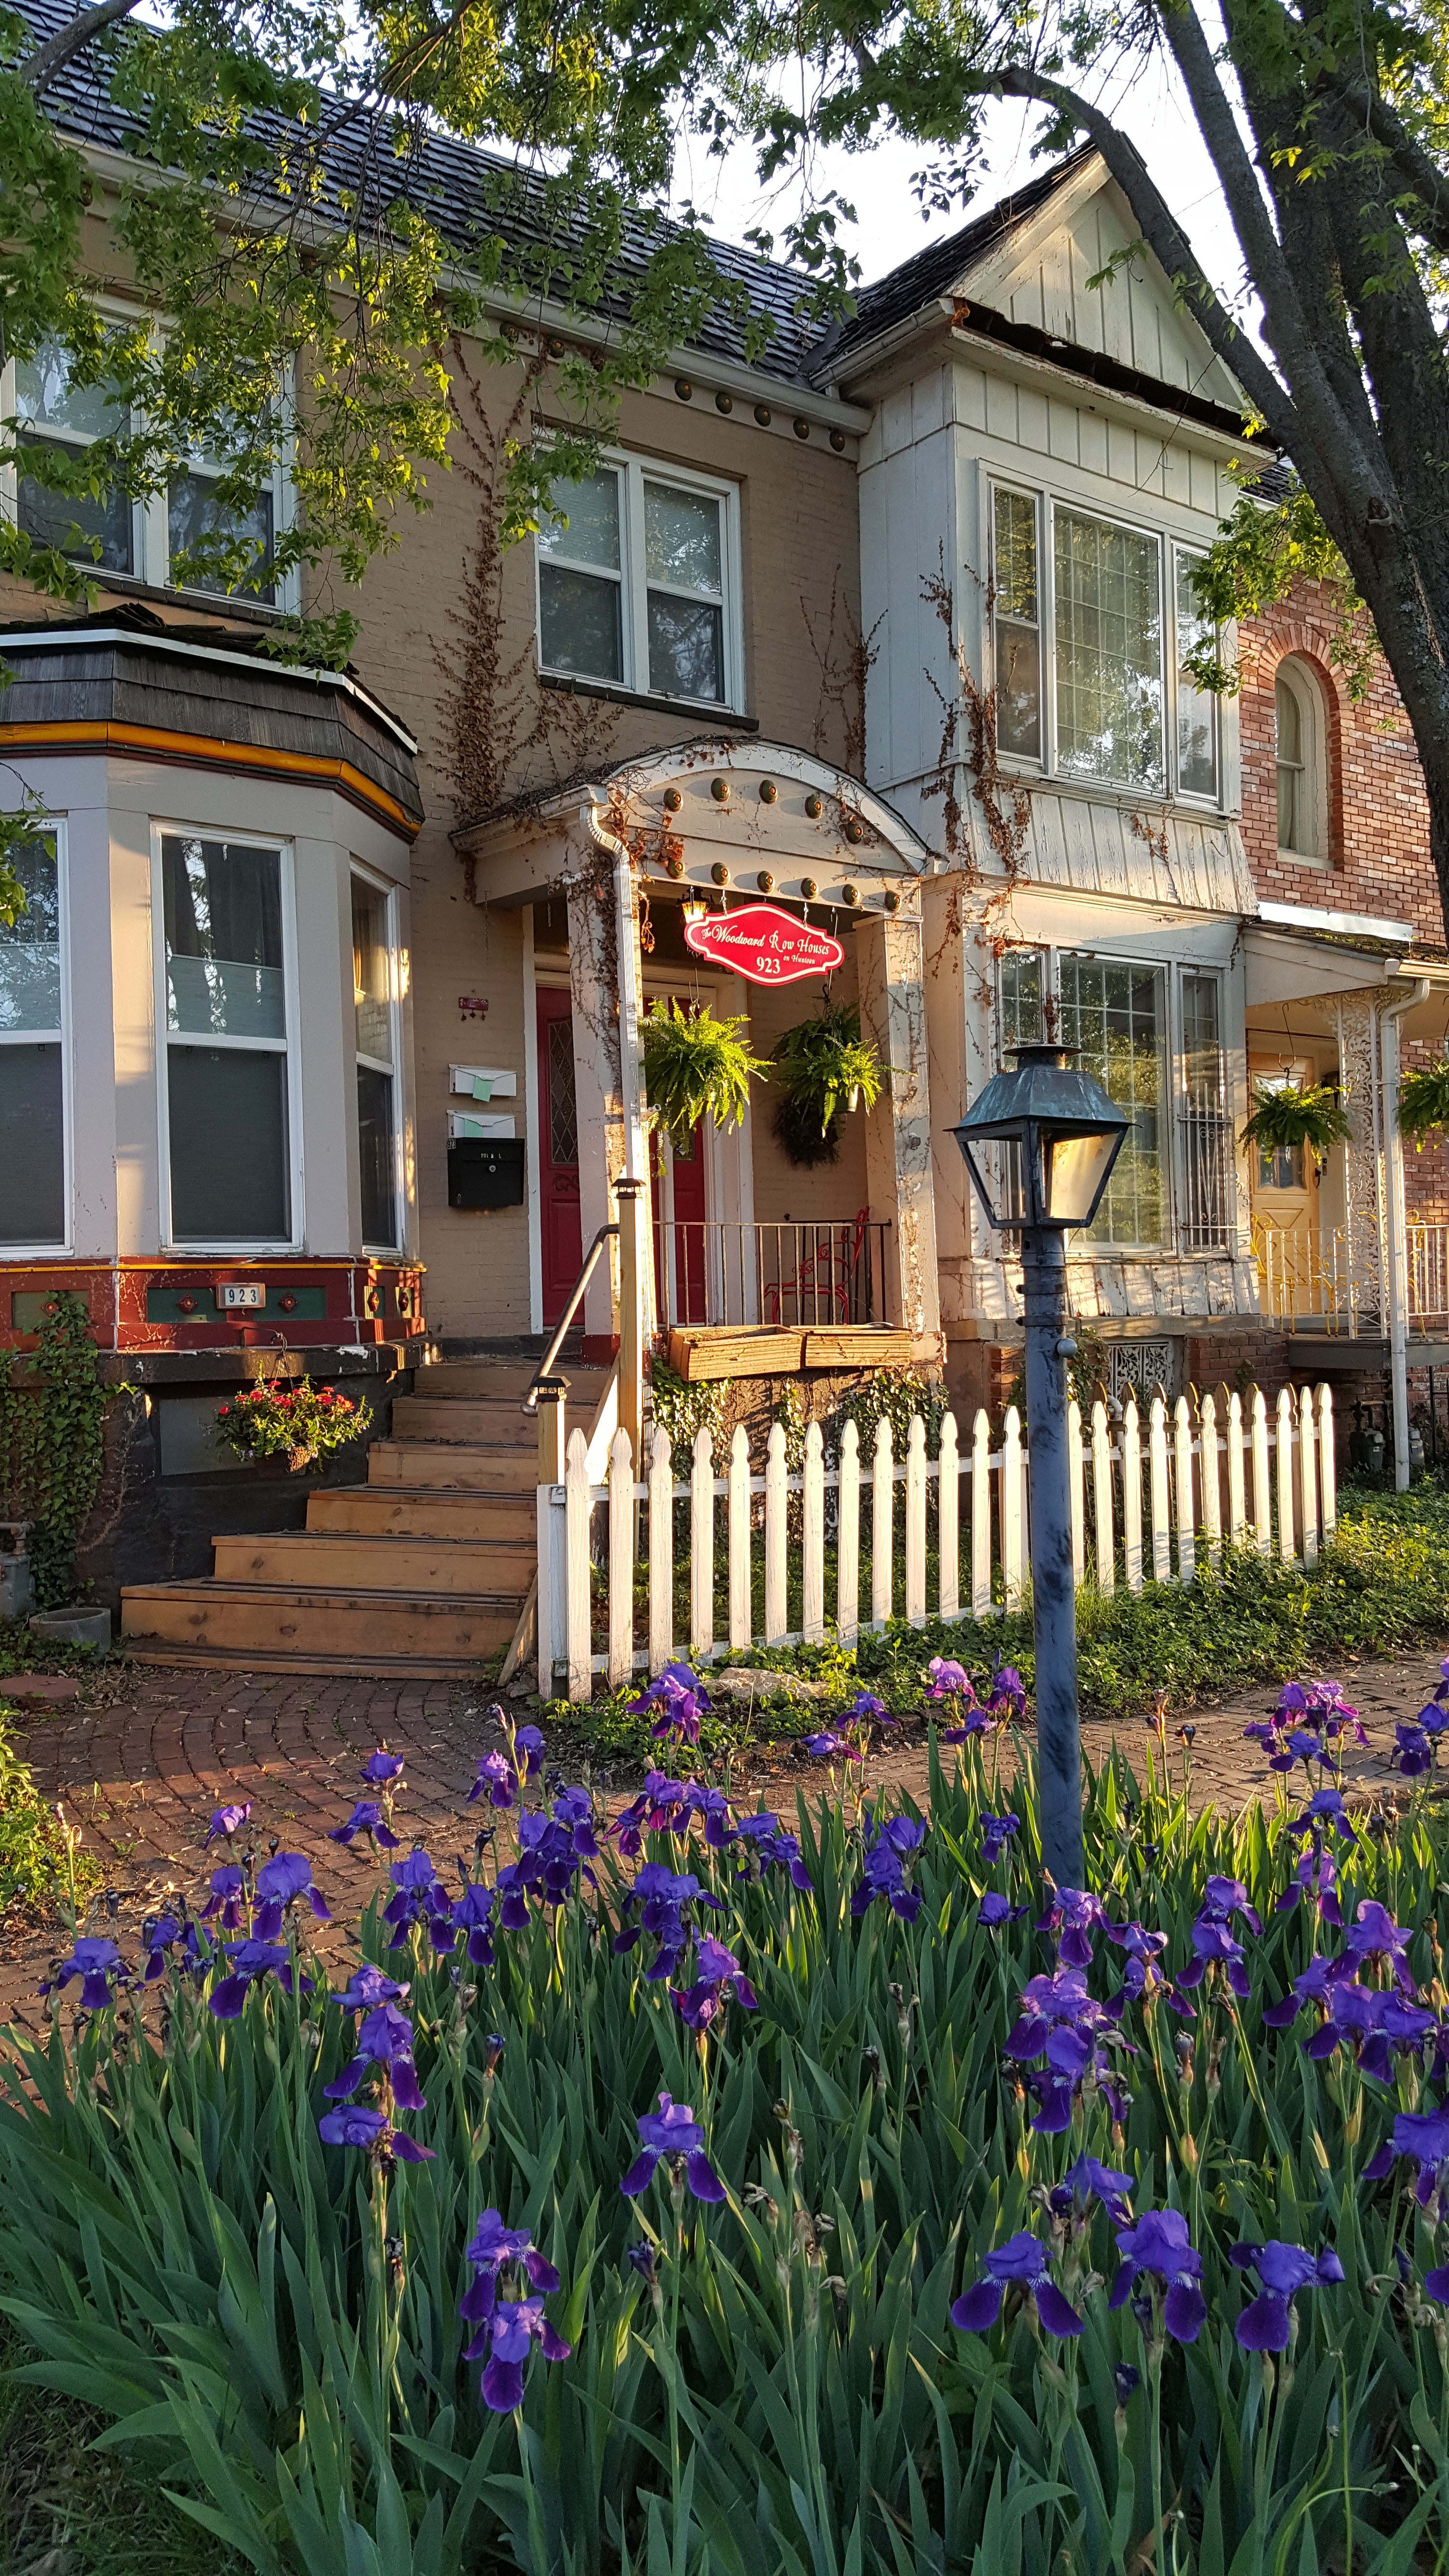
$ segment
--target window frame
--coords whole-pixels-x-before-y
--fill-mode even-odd
[[[1030,503],[1035,513],[1037,626],[1042,749],[1037,755],[1011,751],[999,755],[1006,766],[1072,788],[1178,803],[1200,813],[1222,813],[1225,803],[1225,748],[1220,706],[1214,701],[1214,758],[1217,783],[1210,794],[1180,786],[1181,750],[1179,734],[1177,577],[1179,558],[1199,558],[1207,551],[1207,537],[1197,543],[1119,512],[1042,485],[1034,485],[988,466],[984,473],[984,537],[992,607],[986,630],[983,664],[993,691],[998,685],[996,622],[996,497],[999,492]],[[1160,729],[1161,783],[1148,785],[1061,767],[1058,760],[1058,668],[1056,614],[1055,519],[1058,511],[1150,541],[1156,549],[1162,680]]]
[[[536,538],[534,544],[534,634],[539,677],[588,688],[619,689],[669,705],[714,712],[744,713],[743,585],[739,486],[735,482],[651,454],[620,448],[601,449],[595,470],[611,470],[619,480],[621,679],[561,669],[543,659],[542,568],[546,560],[600,579],[611,579],[608,569],[546,554]],[[721,611],[723,696],[717,699],[685,696],[656,687],[648,671],[648,594],[652,587],[645,568],[645,481],[661,483],[717,501],[721,506]],[[667,590],[669,597],[702,596]]]
[[[170,488],[131,502],[132,570],[112,573],[81,555],[74,558],[102,588],[133,583],[171,596],[231,608],[239,605],[269,616],[296,614],[300,607],[300,582],[294,570],[273,582],[270,602],[247,589],[231,593],[173,582],[170,573],[169,514]],[[291,468],[295,440],[289,426],[269,484],[273,510],[273,543],[295,522],[295,489]],[[13,526],[18,526],[20,473],[15,465],[0,466],[0,514]],[[17,410],[16,361],[8,357],[0,365],[0,419],[14,417]],[[98,296],[91,301],[103,321],[129,327],[145,317],[113,298]],[[182,470],[209,473],[222,471],[191,463]],[[152,322],[153,333],[159,337],[165,330],[164,322]],[[92,444],[75,433],[66,444]]]
[[[360,1167],[357,1220],[359,1242],[364,1253],[398,1257],[405,1254],[407,1242],[407,1215],[402,1105],[402,1040],[400,890],[396,882],[349,856],[349,964],[351,958],[350,935],[351,886],[355,879],[383,897],[390,989],[387,1003],[392,1062],[385,1066],[380,1059],[364,1054],[356,1042],[356,1003],[353,983],[353,1118],[357,1120],[356,1075],[359,1066],[386,1073],[392,1085],[393,1131],[393,1201],[398,1237],[392,1244],[371,1244],[363,1234]]]
[[[1272,672],[1274,695],[1274,845],[1278,858],[1287,864],[1324,871],[1332,870],[1328,765],[1328,710],[1323,686],[1307,657],[1294,651],[1281,655]],[[1288,689],[1298,709],[1300,733],[1300,781],[1303,794],[1311,800],[1311,822],[1317,847],[1307,852],[1282,843],[1278,836],[1277,688],[1281,684]]]
[[[304,1163],[302,1132],[303,1102],[295,895],[295,844],[290,836],[247,831],[205,822],[151,817],[153,997],[159,1149],[158,1182],[159,1249],[190,1258],[261,1259],[305,1250]],[[162,840],[175,836],[212,840],[279,853],[285,1036],[280,1042],[251,1035],[232,1037],[170,1029],[167,988]],[[178,1238],[173,1228],[169,1103],[169,1057],[172,1044],[244,1053],[283,1054],[286,1066],[287,1152],[292,1227],[290,1240]]]
[[[61,1054],[63,1237],[59,1242],[0,1244],[0,1262],[57,1258],[75,1252],[74,1164],[74,1124],[70,916],[67,817],[48,814],[35,822],[34,837],[54,836],[56,857],[60,996],[58,1033],[51,1031],[0,1031],[0,1045],[58,1043]]]

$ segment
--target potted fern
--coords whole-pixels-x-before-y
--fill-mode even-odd
[[[826,1003],[819,1015],[784,1032],[771,1053],[771,1071],[781,1095],[774,1122],[776,1135],[792,1160],[803,1165],[836,1157],[839,1109],[853,1112],[862,1102],[869,1109],[880,1096],[883,1074],[875,1049],[862,1039],[858,1009]]]
[[[1265,1154],[1307,1149],[1319,1170],[1332,1146],[1350,1137],[1351,1125],[1339,1093],[1332,1086],[1285,1083],[1276,1086],[1256,1085],[1253,1094],[1253,1111],[1240,1133],[1240,1142]]]
[[[1449,1060],[1442,1060],[1436,1064],[1411,1070],[1402,1079],[1398,1107],[1398,1123],[1401,1131],[1413,1139],[1417,1150],[1421,1150],[1426,1136],[1432,1129],[1449,1130]]]
[[[685,1144],[702,1118],[709,1116],[721,1130],[740,1125],[748,1105],[750,1077],[766,1078],[768,1067],[749,1050],[747,1018],[715,1020],[708,1004],[686,1011],[674,998],[655,1000],[644,1019],[642,1035],[645,1083],[651,1120],[679,1145]]]

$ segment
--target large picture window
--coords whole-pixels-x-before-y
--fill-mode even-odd
[[[1157,1246],[1166,1239],[1168,1210],[1164,1147],[1165,1073],[1165,972],[1161,967],[1068,954],[1060,959],[1060,1032],[1063,1045],[1076,1051],[1076,1062],[1102,1085],[1111,1100],[1129,1115],[1130,1126],[1090,1233],[1093,1241],[1122,1246]]]
[[[356,872],[351,879],[351,901],[362,1241],[369,1250],[396,1250],[400,1244],[398,1175],[397,1044],[397,953],[393,919],[395,898],[387,889]]]
[[[1047,773],[1217,802],[1220,784],[1218,707],[1184,668],[1185,656],[1212,631],[1197,606],[1190,575],[1195,556],[1156,535],[1053,502],[1049,496],[999,486],[992,495],[990,595],[998,750],[1007,758],[1038,762]]]
[[[56,834],[42,831],[21,847],[12,860],[27,900],[13,924],[0,923],[0,1243],[7,1248],[63,1247],[67,1240],[62,992],[61,871]]]
[[[160,844],[165,976],[166,1088],[171,1242],[215,1249],[291,1244],[293,1236],[285,851],[272,846],[164,832]]]
[[[737,508],[734,488],[632,458],[605,459],[591,476],[553,486],[554,521],[544,523],[537,541],[539,658],[543,670],[706,705],[741,704]]]

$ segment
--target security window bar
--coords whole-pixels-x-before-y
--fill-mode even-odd
[[[1063,1046],[1077,1050],[1077,1062],[1101,1084],[1111,1100],[1128,1114],[1131,1123],[1090,1235],[1092,1240],[1117,1246],[1156,1247],[1166,1240],[1168,1184],[1164,1158],[1164,1115],[1166,1107],[1165,976],[1163,969],[1069,953],[1060,960],[1060,1033]]]
[[[282,850],[243,842],[167,834],[161,836],[171,1241],[213,1247],[290,1243],[292,1227],[288,1006]]]
[[[0,921],[0,1190],[0,1241],[7,1249],[63,1247],[67,1239],[61,949],[61,887],[56,835],[41,832],[20,846],[11,861],[26,896],[25,907],[10,925]]]
[[[397,1110],[397,1007],[399,982],[393,894],[356,872],[351,878],[351,903],[361,1221],[362,1241],[366,1249],[393,1251],[400,1247],[398,1163],[399,1124]]]
[[[731,488],[674,472],[666,476],[633,459],[605,460],[586,478],[556,481],[552,489],[553,518],[542,525],[537,541],[539,659],[542,670],[712,706],[740,703],[739,573],[736,499]]]
[[[1178,1116],[1181,1188],[1180,1211],[1180,1249],[1194,1253],[1226,1249],[1229,1238],[1229,1182],[1233,1161],[1221,1024],[1221,980],[1216,974],[1184,972],[1181,979],[1182,1040]]]

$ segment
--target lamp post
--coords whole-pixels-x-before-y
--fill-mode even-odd
[[[1043,1044],[1015,1047],[1016,1067],[993,1076],[955,1131],[973,1185],[993,1229],[1020,1228],[1022,1250],[1040,1825],[1044,1865],[1059,1886],[1082,1887],[1084,1875],[1074,1582],[1067,1435],[1067,1361],[1076,1347],[1066,1336],[1065,1232],[1091,1225],[1131,1122],[1089,1075],[1071,1065],[1066,1049]],[[980,1148],[991,1144],[1018,1149],[989,1163]]]

